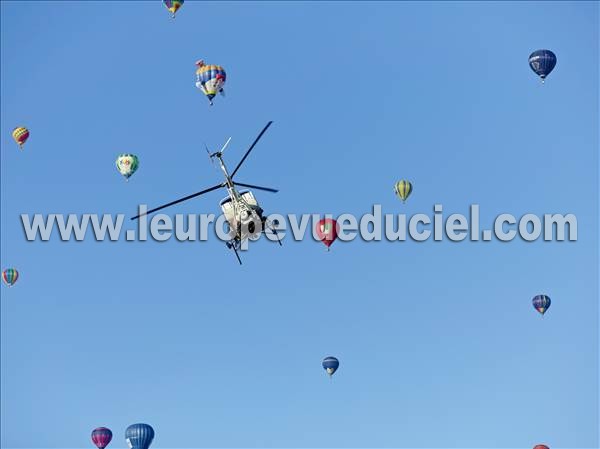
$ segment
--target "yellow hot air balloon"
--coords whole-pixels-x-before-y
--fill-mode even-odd
[[[404,203],[411,193],[413,188],[411,182],[410,182],[406,180],[400,180],[394,185],[394,189],[396,194],[402,201]]]
[[[23,149],[23,146],[28,138],[29,138],[30,133],[28,129],[24,127],[18,127],[13,130],[12,135],[13,138],[18,145],[19,145],[20,149]]]

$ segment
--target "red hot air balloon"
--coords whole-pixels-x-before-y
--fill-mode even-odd
[[[91,436],[92,442],[96,445],[98,449],[104,449],[109,444],[112,439],[112,433],[110,429],[103,427],[98,428],[94,429]]]
[[[537,445],[532,449],[551,449],[547,446],[542,444],[541,445]]]
[[[321,220],[317,223],[316,230],[317,235],[319,239],[322,243],[326,245],[328,250],[331,245],[336,239],[338,235],[339,227],[336,221],[330,218],[326,218]]]

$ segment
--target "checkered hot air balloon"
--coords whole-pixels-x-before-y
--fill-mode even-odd
[[[411,182],[410,182],[406,180],[399,180],[394,186],[394,190],[396,194],[402,201],[404,203],[411,193],[413,188]]]
[[[116,162],[116,166],[120,174],[124,176],[126,180],[133,175],[138,168],[139,164],[139,160],[138,157],[132,154],[122,154],[118,156]]]
[[[106,448],[112,439],[112,431],[109,429],[104,427],[100,427],[93,430],[91,436],[92,441],[98,449],[102,449]]]
[[[12,135],[13,138],[18,145],[21,150],[23,149],[23,146],[29,137],[30,133],[28,129],[24,127],[18,127],[13,130]]]
[[[549,299],[551,298],[546,295],[536,295],[532,300],[532,304],[536,311],[537,311],[543,316],[551,305],[551,300]]]
[[[15,284],[19,276],[19,274],[17,270],[13,268],[7,268],[9,269],[5,269],[2,273],[2,279],[5,284],[9,287]]]
[[[163,2],[166,8],[171,12],[172,16],[173,20],[179,8],[183,5],[184,1],[185,0],[163,0]]]

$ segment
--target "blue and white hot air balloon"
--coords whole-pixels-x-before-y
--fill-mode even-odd
[[[529,64],[531,68],[541,79],[543,84],[545,79],[552,71],[556,65],[557,60],[556,56],[552,51],[543,49],[534,51],[529,57]]]
[[[125,434],[126,441],[130,449],[148,449],[152,442],[155,435],[153,428],[147,424],[140,423],[131,425],[126,429]]]
[[[339,366],[339,362],[337,358],[330,356],[323,359],[322,365],[325,370],[330,377],[336,372]]]

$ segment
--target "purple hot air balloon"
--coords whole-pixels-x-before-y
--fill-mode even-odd
[[[112,433],[110,429],[103,427],[98,428],[94,429],[91,435],[92,442],[96,445],[98,449],[102,449],[106,448],[112,439]]]

